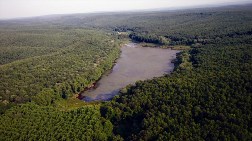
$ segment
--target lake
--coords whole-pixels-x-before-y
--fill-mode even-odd
[[[136,43],[128,43],[121,48],[121,55],[117,62],[110,73],[102,77],[96,84],[96,88],[88,90],[81,94],[84,98],[83,100],[88,102],[89,101],[109,100],[114,97],[118,93],[120,89],[130,84],[134,84],[138,80],[143,80],[150,79],[154,77],[159,77],[169,73],[173,70],[174,66],[171,61],[176,58],[176,53],[180,52],[176,50],[158,48],[142,47]]]

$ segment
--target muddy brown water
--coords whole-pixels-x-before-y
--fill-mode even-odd
[[[155,48],[143,47],[136,43],[128,43],[121,48],[121,55],[117,62],[110,73],[102,77],[97,83],[96,88],[88,90],[80,95],[84,96],[83,100],[88,102],[91,101],[97,101],[102,100],[104,101],[112,99],[118,93],[120,89],[130,84],[134,84],[138,80],[143,80],[150,79],[156,77],[162,76],[169,73],[173,70],[174,66],[171,62],[176,56],[179,51],[168,49]]]

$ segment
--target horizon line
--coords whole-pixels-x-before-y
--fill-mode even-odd
[[[153,8],[143,9],[125,10],[106,11],[95,11],[85,12],[67,13],[56,13],[48,14],[33,16],[25,16],[10,18],[0,18],[0,21],[16,20],[29,19],[36,18],[40,18],[52,16],[64,16],[68,15],[85,14],[100,14],[117,13],[122,13],[139,12],[158,12],[173,11],[190,10],[196,9],[211,8],[217,8],[226,7],[237,6],[241,6],[252,5],[252,2],[250,1],[248,1],[244,3],[240,3],[224,4],[225,3],[219,4],[202,5],[192,6],[168,7]]]

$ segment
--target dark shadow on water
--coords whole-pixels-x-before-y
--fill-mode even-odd
[[[114,90],[108,93],[104,94],[99,94],[97,97],[93,98],[88,96],[84,96],[84,98],[82,100],[86,102],[97,101],[108,101],[112,99],[113,97],[119,93],[120,89],[115,89],[117,90]]]

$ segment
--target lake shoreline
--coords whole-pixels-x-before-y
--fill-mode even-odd
[[[92,97],[93,95],[90,97],[89,96],[83,94],[90,93],[91,93],[97,89],[101,85],[105,85],[103,84],[99,84],[99,82],[103,79],[105,79],[114,72],[112,71],[118,71],[115,69],[118,69],[118,60],[122,59],[124,55],[125,58],[125,51],[123,54],[123,48],[127,50],[127,48],[135,48],[139,50],[141,56],[142,51],[146,50],[146,47],[142,47],[141,44],[135,43],[136,42],[131,42],[121,46],[121,50],[120,55],[114,62],[113,66],[103,74],[101,76],[98,80],[93,83],[88,87],[87,87],[82,91],[79,93],[77,98],[86,102],[95,101],[105,101],[110,100],[118,93],[121,88],[126,87],[124,86],[123,85],[120,89],[116,88],[114,90],[109,93],[104,92],[104,94],[95,96],[99,98],[96,98]],[[173,60],[176,59],[177,56],[176,55],[178,51],[172,51],[171,49],[163,48],[158,48],[148,47],[152,49],[149,51],[151,56],[153,56],[152,53],[153,52],[159,52],[153,55],[159,55],[155,57],[154,58],[155,61],[155,58],[161,58],[161,65],[163,61],[163,64],[161,70],[163,71],[158,71],[157,76],[152,74],[153,75],[148,76],[148,70],[147,73],[147,77],[145,76],[142,78],[141,78],[138,80],[142,80],[151,79],[154,77],[161,77],[165,75],[170,74],[173,70],[174,72],[174,65]],[[161,53],[163,52],[168,52],[165,54],[171,54],[169,55],[168,56],[168,60],[164,58],[167,58],[167,55]],[[154,69],[156,64],[159,64],[159,62],[154,62]],[[134,84],[135,83],[138,79],[136,80],[134,80]],[[128,84],[132,83],[132,81],[131,82],[127,82]],[[123,75],[126,74],[128,73],[123,73]],[[159,54],[160,52],[161,54],[161,55]],[[145,60],[142,61],[145,62]],[[134,70],[133,73],[135,73]],[[160,74],[161,72],[162,74],[162,75]],[[122,81],[124,81],[123,78]],[[167,51],[162,51],[165,50]],[[138,65],[137,63],[136,66]],[[119,66],[122,67],[124,66]],[[168,63],[168,67],[167,65]],[[105,99],[104,97],[105,95]]]
[[[117,60],[121,57],[118,57],[113,63],[112,67],[108,70],[103,73],[94,83],[90,84],[90,86],[84,88],[84,91],[83,89],[80,93],[79,91],[77,98],[80,100],[82,100],[86,97],[82,95],[83,93],[89,90],[92,90],[97,88],[98,86],[98,82],[105,76],[110,74],[111,72],[112,74],[113,69],[117,62],[116,60]]]
[[[82,95],[83,93],[89,90],[90,90],[94,89],[98,87],[97,83],[105,76],[110,74],[111,72],[112,74],[113,69],[116,64],[118,59],[120,59],[122,51],[121,52],[121,48],[127,44],[128,43],[124,43],[126,44],[120,45],[120,52],[119,57],[114,60],[112,67],[104,72],[95,82],[90,84],[89,86],[84,88],[84,90],[83,90],[78,93],[76,98],[80,99],[78,100],[82,100],[86,97]]]

